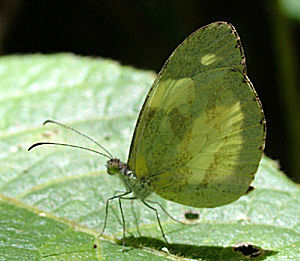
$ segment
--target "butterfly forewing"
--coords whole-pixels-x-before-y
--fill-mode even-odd
[[[243,52],[238,35],[232,26],[223,22],[217,22],[200,29],[187,38],[173,53],[162,69],[149,92],[139,117],[131,147],[128,162],[130,168],[135,171],[138,178],[145,177],[149,179],[151,186],[155,192],[164,198],[183,204],[198,207],[214,207],[229,203],[244,195],[253,179],[262,155],[265,134],[264,117],[260,103],[254,90],[246,75],[245,61]]]

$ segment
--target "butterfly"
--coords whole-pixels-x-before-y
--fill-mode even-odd
[[[139,199],[148,207],[155,211],[163,237],[167,242],[159,217],[158,210],[152,206],[155,202],[169,215],[159,203],[147,199],[151,194],[155,193],[165,199],[185,205],[197,208],[212,208],[231,203],[252,190],[252,182],[262,156],[265,144],[266,124],[262,106],[255,90],[246,73],[245,56],[238,33],[231,24],[224,22],[215,22],[199,29],[186,38],[174,51],[164,65],[149,91],[139,115],[131,144],[127,163],[113,157],[111,153],[98,143],[84,134],[65,125],[51,120],[45,121],[58,124],[70,129],[91,140],[101,147],[105,153],[74,145],[46,142],[41,142],[33,145],[28,149],[45,144],[65,145],[93,151],[109,158],[106,165],[108,174],[118,176],[122,181],[126,189],[124,193],[111,197],[106,204],[106,212],[103,233],[105,229],[108,211],[109,202],[114,199],[118,199],[121,210],[123,225],[123,249],[125,242],[125,222],[121,204],[121,200],[131,195],[130,199]]]

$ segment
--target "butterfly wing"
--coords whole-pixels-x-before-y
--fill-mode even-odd
[[[214,207],[230,203],[246,193],[253,179],[263,152],[265,140],[265,123],[263,111],[255,90],[246,75],[245,59],[239,36],[233,26],[224,22],[217,22],[201,28],[184,40],[172,54],[162,69],[148,94],[139,116],[130,150],[128,162],[129,168],[135,171],[138,177],[149,179],[152,189],[163,198],[186,205],[197,207]]]

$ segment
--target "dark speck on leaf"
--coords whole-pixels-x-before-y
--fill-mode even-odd
[[[184,213],[184,217],[188,220],[193,221],[199,219],[200,214],[199,213],[199,212],[193,210],[189,210]]]
[[[258,247],[248,243],[242,243],[234,247],[233,248],[234,251],[242,253],[245,256],[249,258],[253,258],[257,257],[263,253],[263,251]]]

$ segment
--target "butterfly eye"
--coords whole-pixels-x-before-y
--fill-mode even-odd
[[[107,169],[107,173],[110,175],[114,175],[118,173],[119,173],[120,170],[118,162],[116,162],[113,158],[112,160],[108,160],[106,165]]]
[[[107,167],[107,173],[110,175],[114,175],[118,173],[119,171],[119,169],[114,167],[108,166]]]

